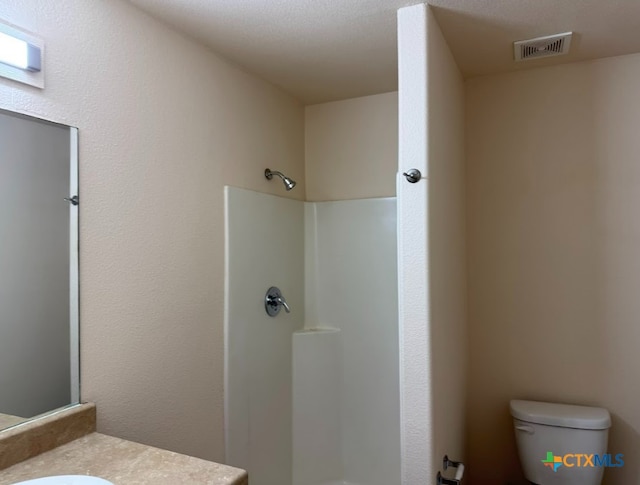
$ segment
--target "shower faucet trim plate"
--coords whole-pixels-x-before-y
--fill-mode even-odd
[[[265,309],[267,314],[271,317],[275,317],[280,311],[283,306],[287,314],[291,312],[290,308],[282,294],[279,288],[273,286],[268,289],[265,296]]]

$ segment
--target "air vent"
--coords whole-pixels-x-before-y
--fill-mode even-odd
[[[516,61],[522,61],[530,59],[549,57],[568,54],[571,42],[572,32],[565,33],[542,37],[526,40],[514,42],[514,52]]]

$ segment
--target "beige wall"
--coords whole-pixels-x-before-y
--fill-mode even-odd
[[[640,385],[640,358],[637,351],[640,340],[640,219],[637,212],[640,205],[640,135],[640,98],[637,93],[640,77],[640,55],[628,56],[474,79],[467,82],[467,153],[470,363],[468,412],[469,428],[470,481],[473,485],[501,483],[520,476],[508,407],[511,398],[531,399],[605,406],[614,416],[609,451],[626,455],[626,467],[605,473],[605,484],[640,484]]]
[[[306,168],[307,200],[312,201],[339,200],[395,196],[395,179],[398,163],[398,100],[397,91],[383,94],[308,106],[305,109],[305,160]]]
[[[304,198],[303,106],[274,87],[243,72],[120,0],[4,0],[0,5],[0,17],[45,38],[47,75],[45,91],[0,79],[0,107],[78,126],[80,135],[80,191],[82,398],[98,403],[99,431],[210,459],[223,460],[223,259],[224,255],[223,184],[228,184],[300,199]],[[279,182],[266,182],[261,171],[268,165],[284,172],[300,182],[294,191],[286,193]]]
[[[436,21],[431,9],[427,9],[427,91],[428,243],[428,259],[431,366],[432,380],[433,460],[439,470],[445,453],[453,460],[464,460],[465,444],[465,421],[467,334],[467,277],[465,243],[465,91],[463,78]]]

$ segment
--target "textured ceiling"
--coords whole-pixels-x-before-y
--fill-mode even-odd
[[[223,56],[284,89],[308,104],[397,90],[396,13],[397,8],[420,2],[408,0],[128,0],[147,12],[206,44]],[[640,0],[430,0],[439,22],[461,70],[466,77],[573,61],[640,52]],[[574,36],[569,56],[513,63],[512,41],[573,30]]]

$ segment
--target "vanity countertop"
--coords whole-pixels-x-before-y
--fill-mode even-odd
[[[0,430],[22,423],[26,421],[26,419],[21,417],[5,414],[0,413]]]
[[[0,471],[0,485],[10,485],[21,481],[48,476],[61,475],[90,475],[106,479],[116,485],[175,485],[179,484],[198,485],[248,485],[248,479],[245,471],[224,465],[96,433],[92,433],[83,437]]]

